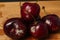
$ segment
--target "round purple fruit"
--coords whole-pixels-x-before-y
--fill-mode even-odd
[[[48,14],[50,15],[45,16],[42,18],[43,22],[46,22],[44,23],[48,24],[48,28],[50,32],[57,32],[59,29],[59,23],[60,25],[59,21],[59,17],[57,15],[53,14]]]
[[[26,28],[24,24],[22,23],[21,19],[17,18],[12,18],[8,20],[7,20],[4,25],[4,28],[3,28],[6,35],[15,40],[18,39],[23,38],[24,37],[26,32]]]
[[[34,20],[33,17],[36,18],[39,16],[40,8],[40,6],[36,3],[29,3],[28,2],[24,3],[21,7],[21,15],[24,21],[25,19],[26,22],[30,22]]]

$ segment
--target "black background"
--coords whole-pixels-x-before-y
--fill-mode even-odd
[[[0,0],[0,2],[13,2],[24,1],[38,1],[36,0]],[[60,1],[60,0],[38,0],[41,1]]]

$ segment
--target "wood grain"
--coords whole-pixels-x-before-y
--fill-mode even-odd
[[[0,16],[0,40],[12,40],[12,39],[5,35],[3,30],[3,26],[6,20],[10,19],[11,18],[17,17],[21,17],[21,16],[20,12],[21,14],[20,7],[24,2],[23,3],[22,1],[20,6],[20,2],[1,2],[0,5],[0,13],[1,11]],[[60,18],[60,1],[38,1],[40,2],[36,2],[40,5],[41,10],[40,15],[42,17],[46,15],[48,14],[46,14],[45,14],[42,8],[42,6],[45,6],[46,10],[46,11],[49,15],[51,13],[58,15]],[[60,33],[55,33],[57,34],[52,34],[49,39],[45,39],[48,40],[60,40]],[[26,40],[35,40],[35,39],[31,37]],[[33,2],[32,1],[32,3],[33,3]]]

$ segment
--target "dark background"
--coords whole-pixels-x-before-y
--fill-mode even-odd
[[[22,1],[38,1],[36,0],[0,0],[0,2],[11,2]],[[41,1],[60,1],[60,0],[38,0]]]

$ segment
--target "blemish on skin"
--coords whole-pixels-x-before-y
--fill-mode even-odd
[[[39,29],[39,25],[35,28],[38,29]]]
[[[26,15],[26,18],[30,17],[28,16],[30,15]]]
[[[16,30],[16,35],[19,35],[23,33],[23,30],[16,29],[15,32]]]
[[[13,32],[15,30],[13,29],[9,32]]]
[[[52,23],[48,20],[47,19],[45,23],[49,24],[50,26],[51,24]]]
[[[31,12],[31,8],[32,7],[28,6],[26,7],[26,11]]]
[[[8,25],[12,24],[12,22],[8,22],[10,23],[6,24],[6,26],[10,26]]]
[[[31,28],[31,32],[33,32],[34,34],[35,30],[35,26],[34,26],[32,27]]]
[[[14,24],[16,27],[16,29],[19,27],[17,23],[14,23]]]
[[[27,14],[31,12],[31,8],[28,4],[28,6],[26,6],[25,13]]]

